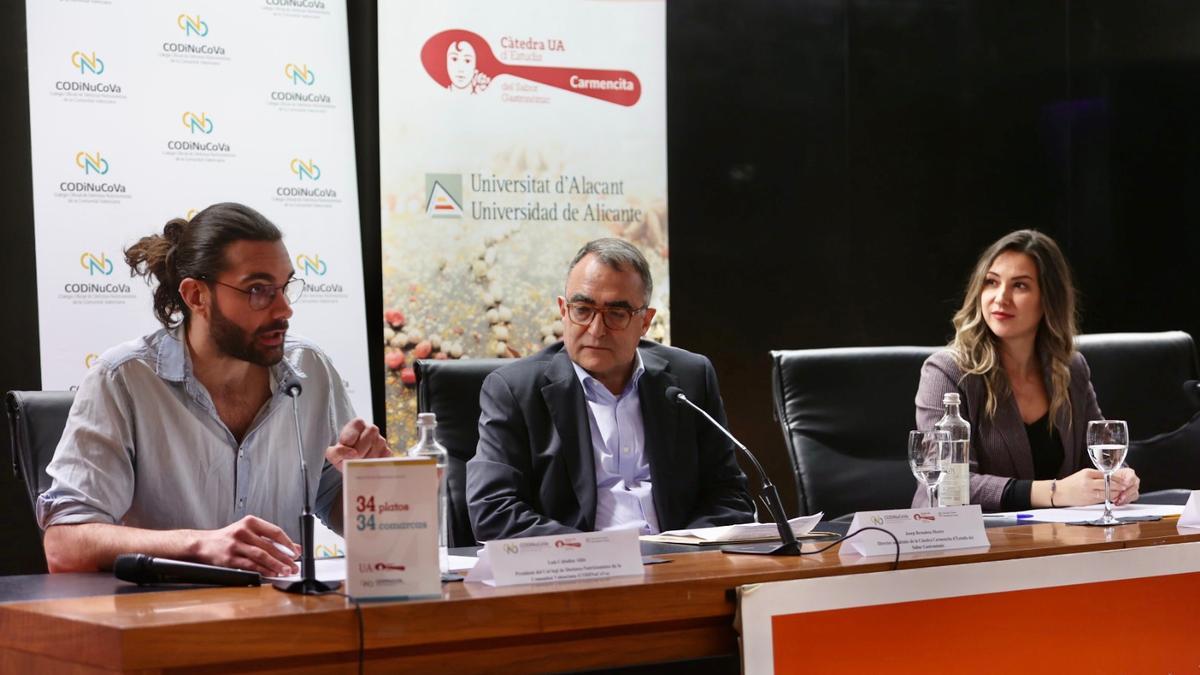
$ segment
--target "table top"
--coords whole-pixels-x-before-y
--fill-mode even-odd
[[[444,583],[440,599],[362,604],[367,651],[417,647],[428,652],[433,666],[439,649],[448,652],[468,641],[525,641],[530,645],[587,634],[645,634],[660,631],[731,631],[735,604],[731,590],[743,584],[891,570],[892,557],[839,557],[837,545],[823,553],[793,557],[735,555],[712,551],[659,554],[670,562],[645,566],[645,576],[497,588],[480,584]],[[64,637],[75,639],[69,658],[73,662],[117,668],[168,668],[254,659],[263,660],[357,653],[358,627],[352,604],[341,596],[295,596],[270,588],[213,588],[150,592],[125,584],[135,590],[84,597],[48,599],[0,604],[0,649],[62,657]],[[1036,524],[987,529],[991,548],[902,555],[901,569],[1199,541],[1200,531],[1180,531],[1172,519],[1107,528],[1076,527],[1062,524]],[[10,585],[25,579],[53,582],[43,577],[15,577]],[[59,575],[105,577],[110,589],[115,582],[106,575]],[[804,544],[805,552],[823,544]]]

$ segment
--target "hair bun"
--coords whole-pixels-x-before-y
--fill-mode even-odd
[[[168,222],[164,227],[162,236],[172,245],[177,244],[182,235],[185,226],[187,222],[181,219],[176,218]]]

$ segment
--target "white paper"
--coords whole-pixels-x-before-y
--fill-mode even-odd
[[[706,543],[719,543],[737,541],[779,539],[779,531],[776,523],[747,523],[724,526],[675,530],[663,532],[663,536],[684,537],[693,537]],[[823,512],[812,515],[794,518],[788,521],[794,534],[799,537],[807,534],[819,523],[823,516]]]
[[[316,578],[321,581],[346,581],[346,562],[344,557],[326,557],[315,559]],[[449,555],[449,566],[451,570],[458,571],[472,570],[476,565],[479,559],[472,556],[465,556]],[[263,577],[268,581],[280,580],[295,581],[301,579],[301,575],[297,574],[284,577]]]
[[[1031,522],[1054,523],[1072,523],[1097,520],[1102,516],[1104,509],[1103,503],[1089,506],[1062,508],[1033,509],[996,515],[1012,516],[1018,514],[1026,514],[1033,516],[1027,520]],[[1184,511],[1184,507],[1179,505],[1135,504],[1113,507],[1113,513],[1117,517],[1160,516],[1160,517],[1179,515]]]
[[[632,529],[523,538],[486,542],[477,562],[465,581],[499,586],[599,579],[622,576],[639,576],[644,574],[637,531]]]
[[[323,581],[344,581],[346,578],[346,563],[345,558],[340,557],[338,558],[319,558],[315,559],[315,575],[318,580]],[[287,581],[296,581],[301,579],[301,575],[298,574],[281,577],[264,577],[266,581],[284,580]]]
[[[857,512],[847,532],[852,532],[864,527],[876,527],[892,533],[896,539],[876,531],[867,531],[845,541],[839,549],[839,555],[844,556],[858,554],[866,556],[895,554],[898,540],[900,553],[916,553],[966,548],[987,548],[991,546],[984,531],[982,513],[979,504],[966,506]]]

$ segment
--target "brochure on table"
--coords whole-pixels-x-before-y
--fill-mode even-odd
[[[357,599],[392,599],[439,596],[441,592],[441,575],[439,567],[437,498],[438,481],[436,460],[429,458],[395,458],[349,460],[343,464],[344,526],[346,549],[347,592]]]

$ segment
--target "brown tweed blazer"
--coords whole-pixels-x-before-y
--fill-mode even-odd
[[[962,400],[961,413],[971,426],[970,471],[970,502],[980,504],[985,512],[999,510],[1004,489],[1010,479],[1034,479],[1034,467],[1026,430],[1014,397],[1008,392],[1000,398],[994,418],[985,419],[986,390],[981,376],[972,375],[964,378],[949,349],[945,349],[932,354],[923,365],[915,401],[917,429],[932,429],[944,413],[943,393],[958,392]],[[1070,361],[1069,410],[1060,411],[1054,423],[1063,443],[1064,459],[1056,477],[1062,478],[1091,465],[1086,452],[1087,421],[1103,419],[1090,378],[1090,370],[1082,354],[1075,352]],[[927,506],[927,497],[923,487],[918,486],[912,504],[914,508]],[[1047,390],[1051,389],[1048,368],[1045,373]]]

